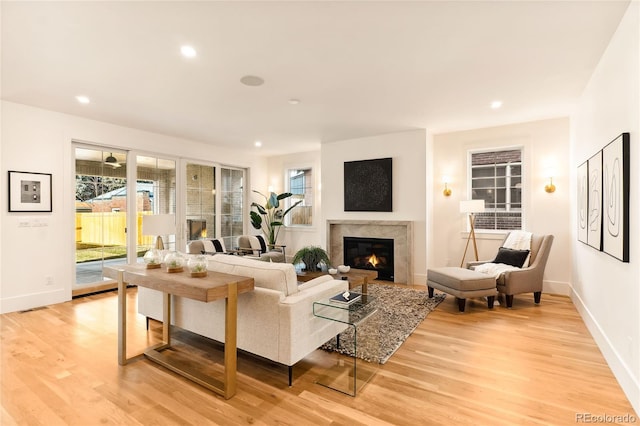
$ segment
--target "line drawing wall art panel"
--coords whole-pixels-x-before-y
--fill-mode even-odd
[[[589,210],[588,205],[588,165],[586,161],[578,167],[577,182],[578,189],[577,200],[577,212],[578,234],[578,240],[583,243],[587,244],[588,228],[588,214]]]
[[[603,251],[612,256],[624,262],[629,262],[629,187],[630,181],[629,158],[629,133],[623,133],[607,145],[602,151],[602,159],[603,165],[602,174],[603,208],[602,212],[603,226],[602,231]]]
[[[602,250],[602,150],[597,153],[588,160],[588,201],[587,244],[600,251]]]

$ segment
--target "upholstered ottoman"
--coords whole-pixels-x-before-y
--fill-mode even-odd
[[[433,298],[433,292],[434,288],[455,296],[458,301],[459,311],[464,313],[466,298],[483,297],[487,297],[488,308],[492,310],[497,290],[495,277],[468,269],[457,267],[441,267],[427,270],[427,282],[429,298]]]

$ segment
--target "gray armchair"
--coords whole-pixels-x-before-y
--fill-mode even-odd
[[[261,235],[244,235],[239,237],[237,250],[245,256],[256,258],[258,260],[270,262],[286,262],[285,250],[286,246],[282,245],[269,245]]]
[[[554,237],[553,235],[533,235],[531,241],[530,261],[529,266],[518,270],[504,272],[497,278],[497,289],[499,293],[505,295],[507,307],[511,308],[513,304],[513,296],[517,294],[533,292],[534,296],[534,302],[539,305],[543,286],[543,278],[544,272],[551,248]],[[469,268],[485,263],[492,262],[492,260],[484,260],[486,261],[470,262],[466,265]]]

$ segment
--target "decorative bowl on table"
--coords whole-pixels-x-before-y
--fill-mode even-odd
[[[330,268],[329,267],[328,272],[330,275],[334,275],[338,273],[338,270],[334,268]]]
[[[155,249],[149,249],[145,254],[143,258],[145,264],[147,269],[155,269],[161,267],[162,260],[162,256],[159,250]]]
[[[346,265],[339,265],[337,268],[338,272],[343,273],[348,273],[350,270],[350,266]]]
[[[197,255],[189,258],[187,265],[188,269],[190,273],[191,277],[207,277],[207,261],[204,255]]]
[[[175,273],[184,271],[185,258],[179,253],[174,251],[170,252],[165,256],[164,261],[165,266],[168,273]]]

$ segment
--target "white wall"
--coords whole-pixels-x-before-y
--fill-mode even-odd
[[[326,245],[326,220],[398,220],[413,221],[414,231],[413,263],[414,267],[412,284],[426,284],[426,219],[427,215],[426,194],[426,155],[427,137],[425,129],[322,144],[321,150],[322,172],[321,184],[322,196],[322,221],[320,235],[325,239],[322,245]],[[344,212],[344,162],[381,158],[392,157],[393,181],[392,187],[393,197],[393,212]]]
[[[0,218],[2,223],[0,273],[0,313],[26,309],[70,300],[72,288],[75,281],[75,228],[74,215],[75,211],[74,172],[72,141],[76,140],[95,143],[116,148],[130,149],[185,158],[197,159],[250,168],[251,181],[266,182],[266,160],[255,155],[187,140],[146,132],[7,102],[2,102],[1,128],[1,176],[6,178],[8,170],[51,173],[53,177],[53,213],[8,213],[6,183],[0,186]],[[26,217],[37,218],[47,225],[43,227],[18,227],[19,220]],[[51,277],[53,285],[46,285],[47,277]]]
[[[571,155],[572,187],[575,188],[575,172],[578,166],[623,132],[630,132],[631,149],[630,162],[631,181],[630,214],[630,263],[624,263],[577,241],[575,214],[572,218],[573,270],[573,300],[637,413],[640,413],[640,206],[640,151],[639,147],[640,134],[640,3],[632,2],[586,88],[572,121]],[[576,211],[576,191],[572,191],[572,211]]]
[[[566,266],[570,263],[571,255],[569,160],[569,118],[560,118],[532,122],[434,135],[433,200],[433,245],[438,250],[432,250],[429,260],[429,267],[448,266],[459,266],[461,261],[467,239],[467,218],[459,213],[459,201],[468,199],[468,152],[472,150],[523,146],[523,184],[524,229],[537,234],[554,234],[554,240],[551,254],[545,271],[544,292],[569,295],[571,273]],[[480,260],[493,259],[505,234],[487,234],[476,232]],[[548,181],[546,170],[553,166],[556,191],[550,194],[545,192],[544,187]],[[446,198],[443,193],[442,175],[451,177],[452,195]],[[466,260],[473,259],[473,249],[470,245]]]

